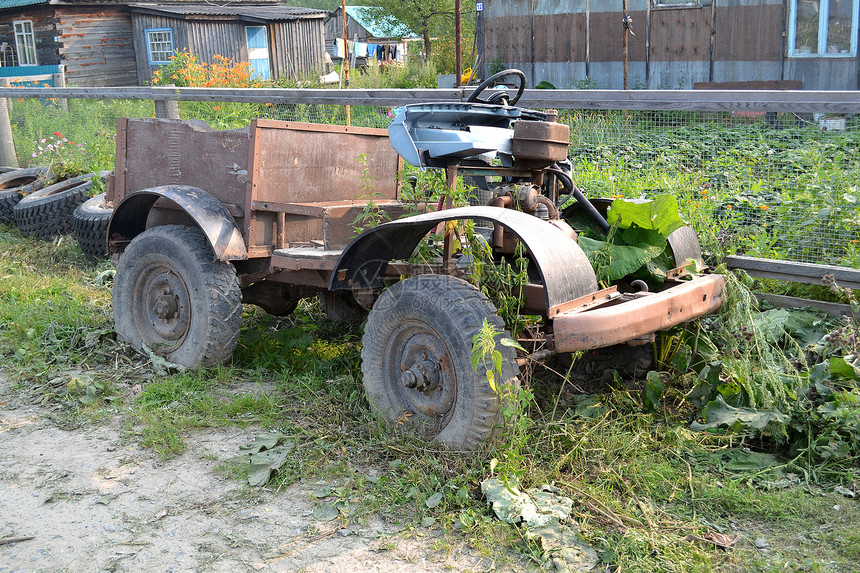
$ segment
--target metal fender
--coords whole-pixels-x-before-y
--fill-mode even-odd
[[[567,302],[597,291],[597,284],[593,268],[581,248],[561,230],[536,217],[515,210],[489,206],[456,208],[399,219],[368,229],[359,236],[343,251],[330,281],[330,288],[334,290],[381,287],[388,262],[410,257],[423,237],[440,223],[451,220],[474,219],[486,219],[505,226],[524,243],[541,276],[546,299],[546,308],[551,309]]]
[[[128,195],[115,207],[108,226],[108,239],[111,252],[121,252],[127,242],[146,230],[147,217],[156,201],[162,198],[170,200],[192,218],[203,232],[219,260],[246,260],[248,256],[241,231],[223,204],[213,196],[205,191],[196,187],[181,185],[167,185],[140,190]]]

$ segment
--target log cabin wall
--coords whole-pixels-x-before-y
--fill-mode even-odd
[[[60,39],[59,54],[61,61],[65,66],[66,84],[70,86],[104,87],[138,85],[138,76],[135,64],[135,54],[131,24],[124,8],[111,6],[93,7],[58,7],[56,11],[57,33]]]
[[[17,65],[18,59],[13,22],[20,20],[28,20],[32,21],[38,65],[56,65],[60,63],[58,51],[59,43],[57,36],[56,19],[53,9],[48,7],[36,7],[34,8],[5,11],[0,18],[0,43],[6,42],[10,48],[6,52],[6,66]]]
[[[628,15],[632,17],[634,34],[628,37],[628,84],[630,88],[691,88],[694,82],[722,82],[800,80],[805,89],[858,90],[858,57],[812,58],[790,57],[787,50],[788,0],[692,0],[687,6],[664,6],[653,0],[628,0]],[[531,87],[545,80],[560,88],[584,86],[620,89],[623,85],[623,51],[622,0],[484,0],[483,5],[485,62],[524,69]]]
[[[13,22],[20,20],[32,21],[38,65],[65,65],[66,86],[103,87],[137,85],[137,78],[130,22],[122,7],[31,6],[15,11],[7,11],[0,15],[0,42],[7,42],[9,46],[16,47]]]

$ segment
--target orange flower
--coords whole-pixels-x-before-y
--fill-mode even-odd
[[[732,204],[728,204],[730,205],[727,205],[727,209],[730,210],[734,209]]]
[[[770,207],[766,205],[760,205],[760,209],[764,210],[768,210]]]

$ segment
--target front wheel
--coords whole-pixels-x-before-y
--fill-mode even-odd
[[[497,330],[496,341],[505,336],[503,323],[490,301],[474,286],[460,279],[442,275],[424,275],[410,278],[397,283],[382,293],[368,316],[363,340],[362,367],[365,388],[372,407],[394,426],[407,429],[426,439],[436,441],[456,450],[472,450],[489,438],[502,426],[501,397],[490,385],[486,375],[487,365],[479,364],[477,373],[470,362],[473,339],[486,320]],[[496,344],[503,357],[501,375],[497,375],[497,388],[502,394],[518,385],[516,355],[512,347]]]
[[[198,228],[170,225],[151,228],[136,236],[123,253],[117,265],[113,289],[113,314],[117,335],[139,351],[146,352],[147,348],[173,363],[188,367],[209,366],[224,362],[229,358],[236,345],[242,320],[241,292],[235,270],[229,263],[217,260],[203,233]]]

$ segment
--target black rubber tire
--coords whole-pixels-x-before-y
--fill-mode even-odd
[[[59,182],[43,188],[24,197],[13,209],[15,221],[22,234],[33,236],[41,240],[49,240],[56,236],[68,234],[73,231],[73,214],[76,208],[87,200],[89,192],[92,186],[92,179],[98,176],[94,173],[90,173]]]
[[[203,233],[196,227],[169,225],[148,229],[133,239],[119,259],[113,285],[113,316],[118,337],[140,352],[147,353],[146,347],[169,362],[191,368],[220,364],[229,359],[236,345],[242,321],[241,291],[235,270],[231,264],[218,260]]]
[[[73,225],[76,238],[81,250],[88,259],[95,261],[108,257],[107,240],[107,231],[110,218],[114,209],[106,203],[106,197],[103,193],[89,199],[77,207],[73,213]]]
[[[21,200],[25,196],[40,189],[44,184],[44,179],[48,173],[48,168],[15,169],[0,167],[0,176],[0,224],[14,224],[14,208]]]
[[[294,295],[292,285],[274,282],[262,281],[242,289],[242,303],[251,304],[258,306],[268,313],[277,316],[286,316],[292,313],[298,305],[300,297]]]
[[[328,318],[333,321],[354,325],[360,324],[368,316],[368,311],[357,302],[351,291],[330,291],[326,290],[318,293],[318,298],[321,308]]]
[[[473,336],[479,332],[485,319],[501,334],[497,338],[508,336],[494,306],[477,288],[461,279],[443,275],[422,275],[400,281],[382,293],[370,313],[366,324],[361,355],[364,384],[371,407],[394,426],[408,430],[427,440],[434,440],[454,450],[472,451],[503,427],[500,397],[487,381],[485,365],[479,363],[478,372],[472,368],[471,355]],[[519,385],[515,349],[497,343],[496,348],[503,356],[501,375],[497,379],[497,387],[502,395]],[[402,381],[421,363],[435,365],[428,370],[438,379],[438,387],[423,392],[415,388],[407,388]]]
[[[17,188],[13,189],[5,190],[0,190],[0,224],[11,225],[9,224],[14,224],[14,208],[20,201],[22,197]]]

